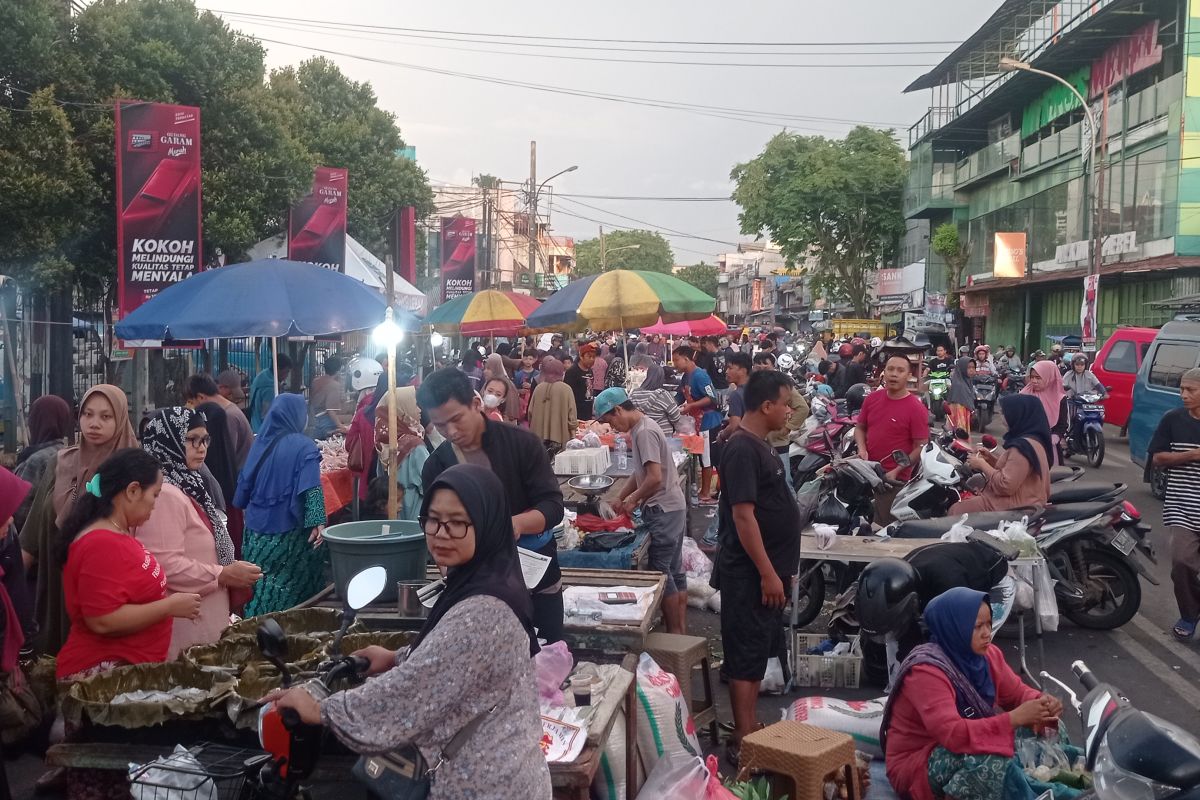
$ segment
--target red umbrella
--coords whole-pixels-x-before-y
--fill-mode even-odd
[[[661,319],[653,326],[640,328],[640,333],[645,334],[658,334],[675,337],[691,335],[704,336],[713,336],[727,333],[728,328],[725,322],[715,315],[700,320],[671,323],[663,323]]]

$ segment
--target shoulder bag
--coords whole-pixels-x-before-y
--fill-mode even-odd
[[[444,764],[454,758],[480,726],[496,709],[496,705],[467,722],[449,741],[441,750],[437,763],[430,768],[416,744],[411,744],[393,752],[381,755],[360,757],[352,769],[352,774],[366,786],[370,796],[379,800],[426,800],[429,794],[437,772]]]

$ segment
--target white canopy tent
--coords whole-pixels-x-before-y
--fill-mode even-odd
[[[354,238],[347,235],[346,262],[345,274],[382,293],[385,286],[387,266]],[[425,295],[398,274],[394,274],[394,287],[397,307],[421,315],[427,312]],[[258,242],[248,251],[248,260],[287,257],[287,240],[285,232]]]

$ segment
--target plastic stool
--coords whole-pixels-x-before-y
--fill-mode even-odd
[[[711,742],[718,743],[717,718],[712,683],[707,640],[703,637],[663,633],[651,633],[646,637],[645,650],[664,670],[675,675],[679,681],[682,694],[697,728],[708,725]],[[695,667],[701,667],[704,692],[703,704],[698,703],[692,693],[692,672]]]
[[[793,721],[781,721],[744,737],[741,744],[739,779],[753,770],[764,770],[790,778],[794,785],[790,797],[799,799],[824,797],[823,788],[826,777],[840,770],[845,770],[848,796],[852,800],[862,798],[855,763],[855,746],[849,735]]]

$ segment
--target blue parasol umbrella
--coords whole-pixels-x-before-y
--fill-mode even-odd
[[[280,259],[264,259],[200,272],[160,292],[115,325],[116,336],[126,340],[185,340],[255,336],[277,337],[326,335],[372,328],[384,320],[386,304],[382,295],[352,277],[316,265]],[[407,331],[417,331],[421,322],[408,312],[396,311],[394,320]]]

